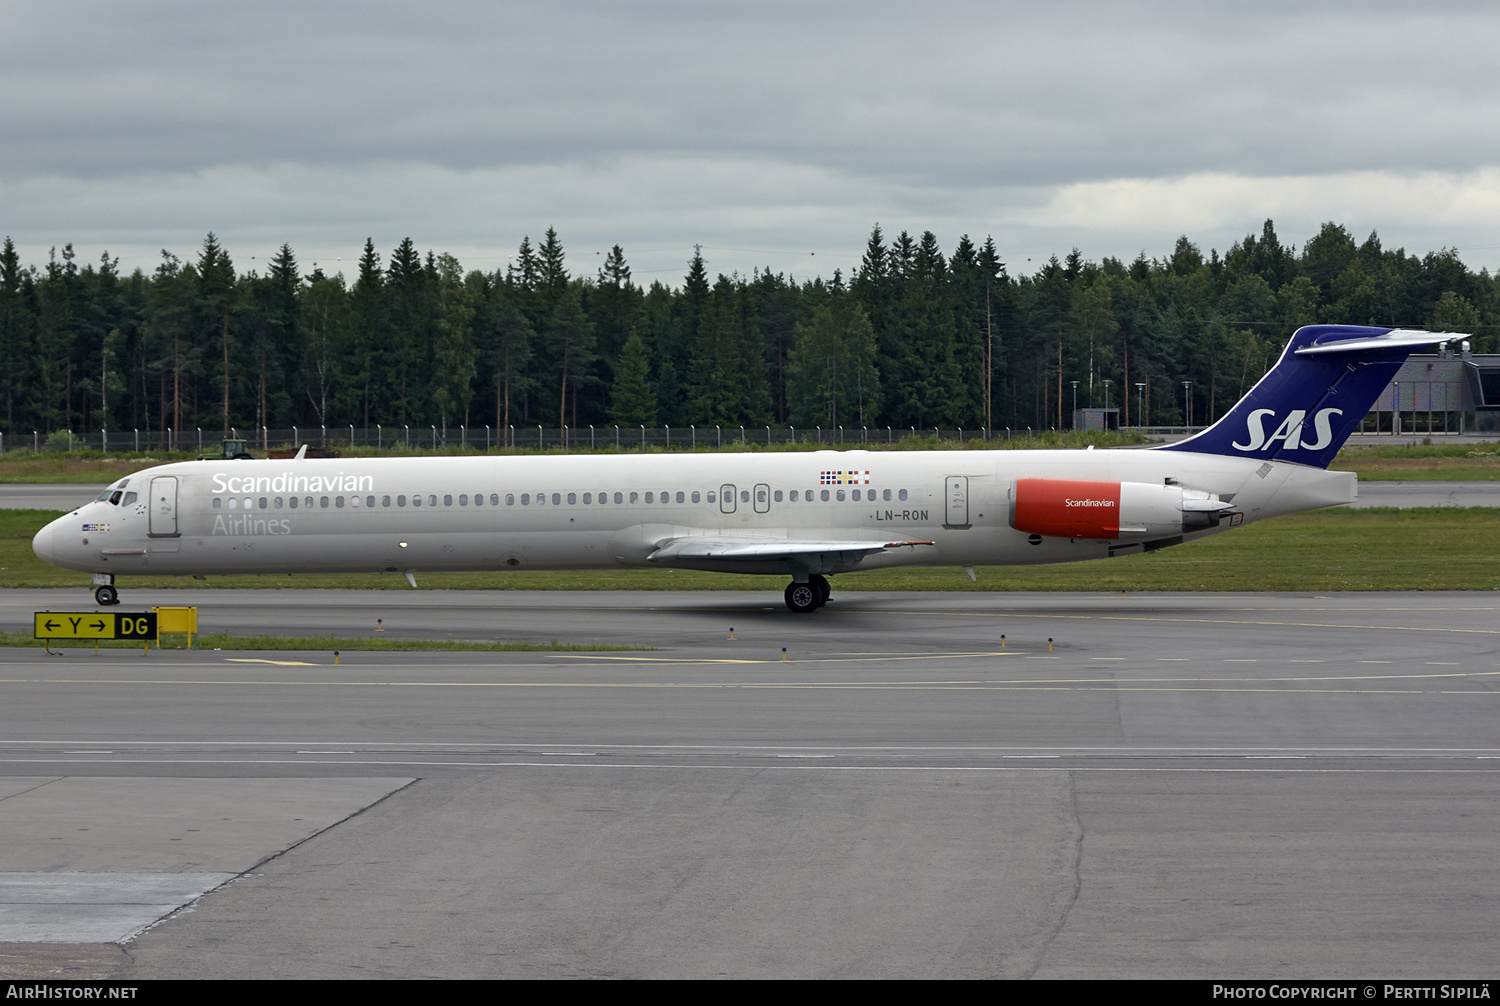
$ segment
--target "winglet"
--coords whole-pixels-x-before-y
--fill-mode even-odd
[[[308,447],[308,446],[305,442],[299,449],[293,460],[304,460]]]

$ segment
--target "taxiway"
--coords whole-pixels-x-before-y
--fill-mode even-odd
[[[288,634],[394,635],[618,644],[654,648],[590,652],[344,653],[171,651],[9,650],[0,655],[0,928],[0,974],[118,977],[704,977],[727,976],[928,977],[1485,977],[1493,966],[1492,907],[1500,893],[1500,594],[840,594],[813,617],[786,613],[778,593],[177,591],[132,591],[124,607],[197,603],[204,628]],[[0,593],[0,627],[25,632],[33,610],[76,606],[79,590]]]

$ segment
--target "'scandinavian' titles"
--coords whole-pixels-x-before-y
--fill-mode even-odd
[[[237,477],[215,472],[212,477],[215,492],[274,492],[278,493],[321,492],[348,492],[373,491],[373,477],[348,475],[324,476],[297,475],[291,472],[286,472],[273,476],[257,476]]]

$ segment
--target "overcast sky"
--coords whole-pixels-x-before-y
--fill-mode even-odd
[[[1272,217],[1284,242],[1300,245],[1327,219],[1416,253],[1453,246],[1472,268],[1500,266],[1500,4],[1075,2],[1058,4],[859,2],[245,3],[10,0],[0,19],[0,225],[32,264],[69,241],[89,261],[108,249],[126,267],[152,268],[163,247],[190,259],[213,230],[244,272],[289,242],[303,265],[352,274],[366,236],[385,257],[403,237],[487,271],[505,265],[523,237],[557,227],[573,271],[592,275],[612,244],[622,244],[637,281],[677,284],[697,243],[713,273],[764,267],[802,277],[855,267],[871,229],[934,231],[946,252],[962,233],[993,237],[1014,273],[1078,247],[1088,259],[1168,255],[1178,234],[1221,252]]]

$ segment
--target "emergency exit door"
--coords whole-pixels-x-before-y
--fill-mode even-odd
[[[947,529],[965,529],[970,528],[968,476],[946,476],[945,483],[945,506],[943,527]]]

